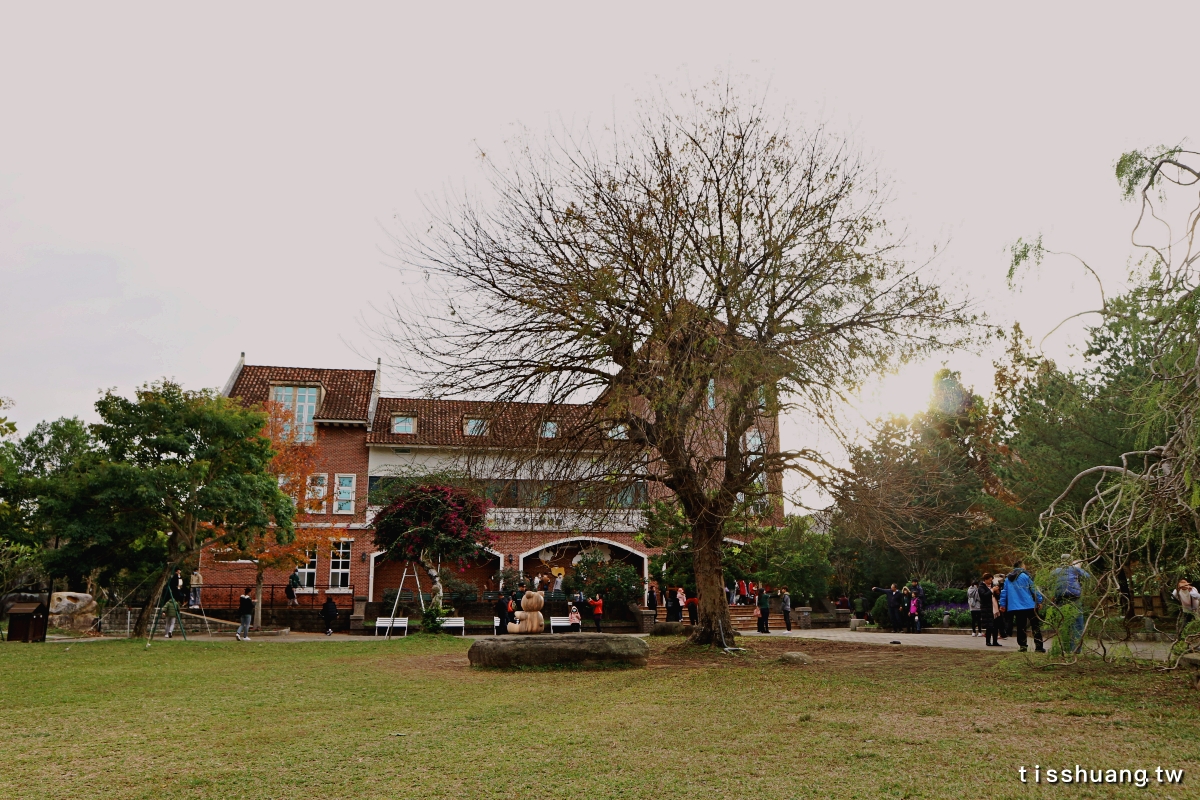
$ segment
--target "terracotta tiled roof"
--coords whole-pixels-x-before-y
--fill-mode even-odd
[[[280,384],[320,384],[324,391],[321,405],[316,414],[316,420],[341,420],[367,422],[376,372],[371,370],[327,369],[244,365],[229,394],[253,403],[261,403],[270,399],[270,386]]]
[[[381,397],[378,402],[374,426],[367,439],[369,444],[432,446],[495,446],[534,445],[540,436],[540,426],[543,421],[558,422],[560,436],[569,435],[571,429],[586,419],[589,409],[586,405],[552,405],[531,403],[504,403],[480,401],[460,401]],[[463,430],[463,421],[467,418],[488,419],[488,431],[485,437],[467,436]],[[392,434],[392,419],[396,416],[412,416],[416,418],[415,432],[411,434]]]

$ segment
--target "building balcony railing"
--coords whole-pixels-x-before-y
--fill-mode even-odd
[[[594,510],[554,508],[493,508],[488,513],[488,524],[491,529],[499,531],[543,531],[558,532],[581,531],[634,533],[645,525],[646,512],[639,509]]]

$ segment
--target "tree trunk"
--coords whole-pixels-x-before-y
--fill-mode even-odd
[[[432,583],[431,592],[431,604],[438,608],[442,608],[443,592],[439,571],[428,563],[424,558],[420,558],[420,562],[430,578]],[[418,592],[420,591],[419,582],[418,584]]]
[[[169,577],[174,568],[169,563],[156,580],[151,590],[149,599],[141,611],[131,634],[135,638],[144,637],[147,633],[152,616],[162,596]]]
[[[262,623],[262,604],[263,582],[263,571],[261,568],[257,571],[256,582],[256,594],[255,607],[253,619],[253,627],[261,631]]]
[[[723,647],[734,645],[734,632],[729,614],[727,601],[724,591],[724,580],[722,560],[722,538],[718,532],[707,531],[702,533],[698,526],[693,533],[693,558],[698,597],[698,623],[691,637],[692,642],[698,644],[715,644]]]

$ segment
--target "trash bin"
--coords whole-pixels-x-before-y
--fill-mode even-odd
[[[48,615],[47,607],[43,602],[35,603],[18,603],[11,606],[9,612],[8,641],[33,642],[45,642],[46,638]]]

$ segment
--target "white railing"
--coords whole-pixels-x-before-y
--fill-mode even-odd
[[[573,509],[539,508],[493,508],[488,513],[488,525],[491,529],[503,531],[563,531],[620,532],[633,533],[645,525],[645,512],[641,510],[603,510],[593,511]]]

